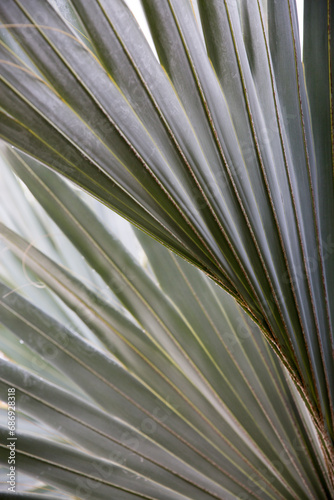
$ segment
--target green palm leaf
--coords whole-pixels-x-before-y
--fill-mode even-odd
[[[129,370],[141,370],[140,384],[155,383],[155,391],[163,389],[180,404],[179,383],[190,409],[201,403],[201,413],[181,416],[190,427],[210,423],[206,439],[214,446],[222,410],[215,400],[225,394],[240,419],[257,446],[265,447],[260,424],[248,428],[242,415],[242,397],[236,393],[214,349],[221,320],[220,301],[225,303],[211,282],[205,282],[218,304],[210,314],[207,296],[198,297],[199,281],[205,279],[166,252],[164,267],[156,262],[156,250],[144,236],[139,236],[156,278],[134,261],[68,187],[34,162],[32,157],[70,179],[162,243],[198,267],[232,295],[257,324],[287,368],[312,417],[324,451],[328,475],[333,471],[333,383],[334,379],[333,336],[333,265],[332,221],[334,214],[333,188],[331,2],[305,2],[305,24],[304,73],[300,53],[295,1],[221,0],[190,2],[142,0],[155,49],[154,53],[123,0],[55,2],[9,0],[0,5],[1,113],[0,136],[31,157],[15,154],[14,167],[52,217],[99,275],[114,291],[114,307],[62,267],[35,248],[25,254],[27,242],[2,224],[0,230],[18,257],[57,294],[57,315],[80,315],[84,337],[103,350],[112,351]],[[181,308],[172,295],[180,292],[172,280],[177,276],[188,300]],[[257,455],[253,449],[242,473],[251,474],[253,456]],[[280,480],[295,488],[287,469]],[[18,321],[13,310],[6,318],[11,327]],[[212,337],[202,338],[207,327],[212,330]],[[272,463],[269,447],[262,450]],[[289,494],[273,484],[277,494]],[[194,307],[200,318],[189,317]],[[89,281],[91,272],[83,271]]]
[[[1,361],[1,383],[4,393],[8,386],[16,388],[17,406],[22,411],[59,435],[41,439],[31,433],[19,433],[17,445],[19,467],[63,491],[85,498],[88,490],[96,499],[120,494],[127,498],[249,498],[326,498],[331,487],[310,422],[305,419],[305,409],[288,383],[284,371],[255,326],[234,300],[200,272],[138,231],[142,250],[150,266],[143,267],[124,246],[108,222],[108,212],[103,213],[104,224],[70,186],[32,160],[12,150],[7,150],[6,155],[12,166],[92,267],[112,289],[106,294],[92,281],[82,281],[67,268],[74,269],[77,256],[74,248],[67,255],[72,257],[65,267],[60,251],[56,262],[47,256],[57,244],[52,232],[47,239],[54,244],[43,253],[2,223],[1,233],[7,245],[6,259],[15,255],[23,265],[18,271],[28,273],[30,288],[36,283],[45,283],[61,300],[57,311],[48,304],[43,311],[6,286],[1,284],[0,321],[16,334],[22,343],[1,341],[1,348],[8,357],[17,359],[18,352],[33,349],[35,362],[28,366],[23,362],[20,369],[14,362]],[[74,332],[71,322],[66,321],[67,309],[64,303],[88,326],[93,337],[85,340],[81,327]],[[58,376],[46,370],[43,381],[37,374],[42,361],[51,364]],[[41,221],[43,212],[36,206],[35,219]],[[8,189],[17,181],[9,175],[6,182]],[[49,309],[63,321],[57,321],[46,313]],[[44,233],[42,228],[35,238],[38,243]],[[7,449],[3,446],[1,455],[5,462]]]

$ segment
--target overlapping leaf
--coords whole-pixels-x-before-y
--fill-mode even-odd
[[[197,270],[165,250],[148,237],[138,233],[150,267],[146,269],[129,253],[105,221],[105,226],[70,187],[53,173],[44,170],[34,161],[8,149],[7,156],[15,170],[89,263],[114,292],[123,306],[101,294],[69,272],[61,262],[57,263],[2,224],[1,233],[9,247],[40,282],[44,282],[88,325],[96,340],[89,343],[78,333],[73,332],[19,295],[2,285],[0,319],[28,347],[79,387],[71,394],[58,382],[44,380],[4,360],[1,366],[1,385],[16,387],[18,408],[53,428],[68,441],[53,444],[22,435],[18,441],[20,466],[33,475],[47,467],[46,481],[72,494],[83,495],[89,484],[96,498],[108,497],[116,486],[125,498],[229,498],[321,498],[325,498],[330,487],[316,443],[290,389],[281,366],[254,325],[228,295]],[[129,475],[129,480],[118,482],[118,474]],[[9,354],[3,341],[2,349]],[[81,395],[86,392],[87,402]]]
[[[1,110],[0,136],[75,182],[203,270],[238,300],[260,327],[289,370],[306,403],[317,426],[331,469],[333,448],[333,266],[332,222],[334,214],[333,177],[331,2],[305,2],[306,40],[304,53],[305,79],[301,62],[295,3],[291,1],[229,0],[198,1],[194,10],[190,0],[142,0],[158,58],[152,51],[128,8],[122,0],[72,1],[69,24],[61,2],[56,9],[43,0],[9,0],[0,6]],[[118,293],[142,329],[151,329],[151,343],[179,362],[188,340],[159,335],[161,331],[172,331],[182,323],[170,304],[159,307],[159,292],[149,301],[150,282],[138,293],[117,273],[104,249],[95,257],[96,246],[90,241],[85,256],[107,280],[117,275]],[[199,382],[195,367],[204,345],[192,343],[193,359],[182,360],[182,371]],[[129,264],[119,256],[118,269]],[[135,269],[137,281],[144,279],[142,273]],[[86,234],[76,230],[78,241]],[[67,304],[78,308],[67,295]],[[216,360],[215,371],[223,369]]]

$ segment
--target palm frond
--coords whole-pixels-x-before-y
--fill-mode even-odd
[[[106,231],[82,205],[79,199],[66,207],[60,179],[54,180],[54,200],[46,187],[48,174],[34,159],[63,175],[197,267],[236,299],[241,307],[253,319],[282,361],[310,412],[325,454],[328,471],[333,471],[334,408],[333,269],[332,221],[334,216],[333,175],[333,131],[331,2],[305,2],[304,73],[301,56],[296,8],[294,0],[217,0],[207,1],[142,0],[155,51],[149,44],[124,0],[76,0],[50,3],[43,0],[9,0],[0,4],[0,137],[27,155],[13,158],[17,172],[30,185],[36,181],[35,195],[68,237],[73,230],[73,243],[114,293],[118,313],[111,312],[105,300],[35,248],[24,254],[27,242],[2,224],[0,230],[20,258],[25,254],[27,265],[66,303],[66,314],[81,314],[87,339],[111,347],[107,340],[109,329],[121,326],[143,344],[124,348],[122,364],[132,349],[146,352],[146,359],[159,352],[162,374],[171,360],[184,377],[192,395],[210,388],[200,418],[207,418],[215,429],[216,396],[225,372],[214,354],[214,343],[206,345],[177,302],[165,300],[164,286],[176,293],[172,283],[156,269],[155,279],[125,252]],[[194,302],[198,296],[180,261],[165,255]],[[201,320],[214,328],[203,306]],[[138,366],[145,362],[135,350]],[[139,335],[139,330],[150,332],[145,338]],[[139,236],[145,251],[147,240]],[[152,367],[144,374],[152,379]],[[7,318],[15,323],[13,310]],[[125,275],[130,265],[131,280]]]
[[[44,283],[61,301],[60,322],[31,302],[5,285],[1,285],[0,317],[2,323],[19,338],[10,350],[3,340],[0,347],[7,356],[27,349],[34,351],[35,367],[19,367],[15,362],[1,361],[1,387],[16,387],[17,406],[21,411],[57,432],[59,438],[39,438],[31,434],[19,433],[17,443],[19,468],[72,495],[84,496],[84,488],[94,493],[96,499],[118,494],[125,498],[294,498],[327,498],[330,484],[314,429],[305,416],[305,408],[290,386],[285,371],[259,331],[233,299],[198,270],[140,232],[137,232],[145,265],[129,252],[104,217],[104,226],[94,210],[63,180],[20,153],[7,149],[6,157],[58,225],[111,290],[107,292],[80,278],[76,272],[50,257],[3,224],[0,228],[9,255],[15,255],[29,274],[29,283]],[[64,323],[68,307],[90,330],[92,337],[86,340],[84,333]],[[40,379],[39,363],[49,363],[61,375],[62,383],[51,373]],[[77,259],[74,248],[72,252],[73,268]],[[36,223],[40,216],[41,208],[36,207]]]

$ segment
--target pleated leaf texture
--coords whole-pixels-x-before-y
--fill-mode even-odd
[[[16,466],[18,473],[30,476],[36,481],[35,490],[26,489],[32,496],[42,490],[62,494],[67,498],[215,499],[328,498],[331,494],[331,484],[320,442],[305,406],[279,360],[258,328],[233,298],[197,269],[138,230],[134,234],[129,224],[98,203],[83,199],[62,179],[22,153],[7,148],[1,166],[3,191],[0,229],[2,248],[0,316],[4,329],[0,334],[1,366],[0,383],[2,395],[15,388],[17,416]],[[7,431],[4,418],[1,433],[0,458],[5,477],[8,456]],[[8,166],[20,177],[36,198],[30,202]]]
[[[159,429],[156,447],[174,455],[159,459],[175,477],[164,476],[158,468],[133,491],[136,479],[116,464],[111,478],[103,478],[97,494],[110,496],[109,487],[119,488],[118,498],[233,498],[327,498],[333,486],[333,386],[334,382],[333,331],[334,237],[332,67],[332,2],[305,0],[303,64],[295,2],[291,0],[142,0],[151,38],[147,40],[128,6],[121,0],[25,0],[6,0],[0,4],[0,138],[16,148],[5,155],[40,203],[121,303],[115,310],[57,262],[59,247],[52,244],[52,256],[41,254],[29,237],[10,225],[1,224],[1,235],[18,258],[48,287],[80,320],[77,336],[37,308],[4,285],[2,322],[43,355],[37,332],[49,343],[53,332],[69,344],[51,363],[77,385],[92,398],[98,398],[106,418],[114,418],[142,434],[143,412],[148,411]],[[96,474],[81,447],[61,449],[64,443],[43,443],[22,437],[22,459],[28,471],[39,465],[28,457],[41,449],[40,461],[58,457],[46,474],[69,488],[74,474]],[[149,267],[137,265],[119,243],[66,183],[49,170],[62,174],[144,232],[135,231]],[[255,347],[241,340],[236,325],[241,317],[270,360],[242,362],[228,366],[237,344],[248,360]],[[290,402],[278,406],[279,396],[268,388],[262,401],[256,384],[275,384]],[[226,320],[237,340],[232,349],[217,342],[226,329]],[[165,423],[158,418],[153,402],[163,398],[170,411]],[[303,442],[305,461],[294,456],[291,436]],[[281,470],[280,453],[288,441],[292,455]],[[24,382],[24,373],[8,365],[8,374]],[[44,304],[54,312],[59,306],[52,295]],[[86,340],[94,343],[92,358]],[[119,361],[112,364],[105,349]],[[82,347],[76,359],[75,342]],[[254,403],[244,403],[252,392]],[[285,380],[287,370],[294,386]],[[115,330],[123,332],[121,344]],[[167,465],[175,456],[180,462]],[[289,414],[285,422],[279,411]],[[167,247],[152,242],[149,235]],[[7,278],[7,286],[17,286]],[[52,389],[46,384],[43,394]]]

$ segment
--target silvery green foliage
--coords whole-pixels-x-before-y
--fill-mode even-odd
[[[12,166],[62,231],[52,243],[48,236],[37,250],[20,220],[3,221],[0,232],[17,257],[8,257],[13,268],[5,267],[4,281],[17,291],[3,289],[3,322],[11,329],[23,328],[31,342],[37,342],[35,331],[51,330],[56,340],[41,337],[38,356],[53,351],[50,371],[62,388],[65,380],[55,374],[59,368],[82,391],[91,388],[88,373],[78,369],[81,357],[103,370],[113,359],[112,370],[125,370],[124,383],[128,391],[142,383],[146,411],[154,412],[153,396],[167,398],[168,418],[174,433],[192,443],[196,431],[204,440],[195,453],[208,453],[215,473],[206,472],[215,485],[193,481],[191,491],[202,488],[200,495],[265,498],[314,497],[329,494],[333,457],[333,251],[332,222],[334,216],[331,103],[331,4],[305,1],[304,69],[301,62],[296,9],[294,1],[226,0],[201,1],[147,0],[142,1],[152,39],[149,44],[123,0],[55,2],[9,0],[0,6],[1,68],[0,137],[17,148],[7,155]],[[307,439],[309,424],[294,416],[297,395],[285,384],[296,430],[285,441],[286,426],[277,426],[265,402],[257,403],[271,429],[282,428],[270,439],[253,406],[246,404],[237,377],[248,381],[241,362],[235,372],[218,355],[217,339],[223,334],[226,352],[234,356],[237,345],[248,359],[251,348],[245,348],[236,318],[246,321],[243,309],[257,326],[267,353],[268,342],[284,365],[307,409],[316,430],[316,441]],[[65,183],[50,173],[44,165],[60,173],[200,269],[202,274],[138,233],[130,252],[109,227],[105,208],[102,219]],[[40,285],[43,305],[37,310],[20,296],[26,292],[14,276]],[[141,430],[141,405],[134,414],[119,402],[121,420]],[[111,475],[124,498],[135,496],[117,464]],[[307,473],[294,455],[293,441],[296,431],[309,461]],[[33,205],[34,228],[49,235],[44,215]],[[143,498],[156,498],[156,474],[142,489]],[[76,460],[89,469],[89,461],[69,447],[67,467]],[[288,443],[293,457],[281,468],[280,453]],[[265,377],[253,359],[253,375],[261,386]],[[168,489],[175,482],[165,479],[160,498],[172,498]],[[70,346],[82,346],[75,364]],[[198,498],[179,485],[176,494]],[[164,434],[159,435],[164,447],[172,444]],[[223,288],[237,301],[238,306],[224,295]],[[221,417],[229,424],[222,431]],[[321,463],[318,439],[325,460]],[[62,447],[55,444],[55,457]],[[57,479],[56,469],[49,474]]]

